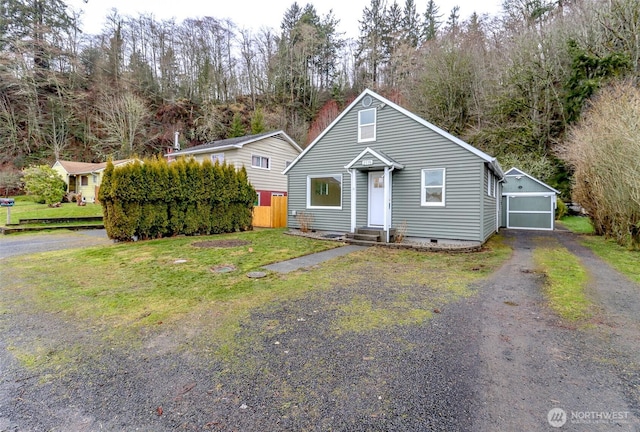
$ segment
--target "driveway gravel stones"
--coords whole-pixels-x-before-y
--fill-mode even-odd
[[[367,271],[357,277],[332,281],[332,289],[309,292],[304,298],[262,305],[242,321],[230,349],[207,343],[206,333],[216,318],[216,310],[204,310],[186,320],[141,329],[135,342],[115,337],[105,339],[103,329],[57,315],[34,311],[16,294],[0,288],[0,431],[129,431],[211,430],[216,431],[553,431],[547,419],[548,411],[558,407],[571,412],[623,412],[628,416],[623,421],[595,424],[566,423],[560,431],[639,430],[640,345],[637,314],[632,311],[640,295],[640,289],[604,264],[567,234],[508,232],[504,235],[514,248],[513,256],[500,270],[474,287],[475,294],[444,305],[423,324],[384,327],[357,332],[341,329],[337,324],[344,313],[342,306],[356,297],[379,299],[405,288],[418,300],[429,281],[417,281],[414,287],[394,287],[393,278]],[[544,277],[534,271],[531,252],[547,236],[558,239],[581,258],[592,274],[594,299],[604,308],[598,319],[585,328],[568,325],[546,308],[542,290]],[[27,368],[17,358],[23,345],[35,341],[51,356],[51,367]],[[78,346],[63,364],[55,359],[60,347]],[[630,297],[620,304],[616,294]],[[0,268],[0,281],[8,271]]]

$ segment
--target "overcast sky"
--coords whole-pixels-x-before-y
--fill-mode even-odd
[[[141,13],[151,13],[158,20],[175,18],[179,23],[186,18],[210,16],[220,19],[229,18],[241,28],[257,30],[264,26],[278,29],[285,11],[293,4],[294,0],[125,0],[90,0],[86,3],[82,0],[67,0],[67,4],[78,10],[84,10],[81,27],[85,33],[97,34],[104,28],[105,19],[115,7],[121,15],[137,16]],[[297,1],[302,6],[308,3],[313,3],[319,15],[326,15],[331,9],[340,22],[340,31],[345,32],[347,37],[356,37],[358,33],[358,23],[366,6],[370,5],[371,0],[326,0],[306,1]],[[499,12],[501,0],[436,0],[444,21],[454,6],[460,6],[460,16],[464,20],[474,12],[494,15]],[[415,0],[416,6],[419,14],[423,14],[426,9],[427,0]],[[404,0],[397,0],[400,6],[404,6]],[[388,5],[392,0],[387,0]]]

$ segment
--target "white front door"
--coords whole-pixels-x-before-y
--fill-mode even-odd
[[[383,171],[374,171],[368,173],[368,188],[369,192],[368,203],[369,216],[368,221],[368,226],[384,226],[384,212],[385,208],[384,201],[384,183],[385,179]]]

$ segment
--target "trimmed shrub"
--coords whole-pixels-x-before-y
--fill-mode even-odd
[[[181,159],[169,164],[162,158],[158,157],[138,163],[134,163],[115,169],[111,161],[107,164],[99,194],[99,199],[103,207],[105,227],[110,238],[120,241],[129,241],[135,238],[146,239],[166,236],[220,233],[252,229],[252,211],[256,193],[249,182],[244,168],[237,170],[232,166],[224,164],[199,163],[193,159]]]

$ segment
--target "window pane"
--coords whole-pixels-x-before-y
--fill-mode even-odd
[[[437,203],[441,203],[443,202],[442,197],[442,187],[426,187],[425,190],[425,202]]]
[[[374,137],[375,127],[376,126],[373,125],[369,126],[362,126],[361,129],[361,134],[360,139],[373,139]]]
[[[262,158],[262,162],[261,164],[262,168],[268,169],[269,167],[269,158],[264,157]]]
[[[443,186],[443,170],[437,169],[439,170],[425,170],[424,174],[425,182],[424,186]]]
[[[375,122],[375,110],[371,109],[373,110],[359,111],[360,117],[359,116],[360,121],[360,125],[365,125],[374,124]]]
[[[260,163],[260,157],[258,156],[252,156],[252,166],[254,166],[258,167]]]
[[[311,206],[317,206],[321,207],[326,206],[330,206],[341,207],[341,176],[331,176],[327,177],[318,177],[310,179],[310,190],[307,192],[311,195],[309,201]]]

